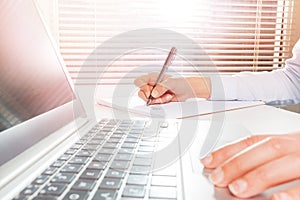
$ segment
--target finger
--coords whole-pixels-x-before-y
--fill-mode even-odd
[[[223,187],[227,186],[229,183],[248,172],[264,164],[272,161],[290,153],[292,153],[298,150],[297,142],[293,139],[286,137],[275,137],[267,138],[256,145],[227,162],[223,165],[212,172],[210,177],[214,184],[218,186]]]
[[[152,92],[151,95],[155,98],[159,97],[166,93],[166,92],[170,91],[172,92],[174,87],[176,87],[176,84],[174,80],[175,79],[169,78],[165,80],[160,83],[159,83],[154,87]]]
[[[287,190],[283,192],[279,192],[274,194],[273,196],[272,194],[271,200],[300,200],[300,186],[293,188]]]
[[[161,97],[157,98],[154,98],[151,103],[152,104],[159,104],[172,102],[170,101],[172,100],[174,95],[169,93],[167,93],[163,94]]]
[[[148,98],[146,97],[144,92],[140,90],[138,93],[138,96],[146,102],[148,101]]]
[[[265,164],[246,174],[240,178],[236,180],[229,185],[229,190],[236,196],[242,198],[247,198],[256,195],[273,186],[293,180],[300,178],[300,169],[299,171],[300,163],[300,153],[296,152],[273,161]]]
[[[156,85],[152,91],[151,95],[155,98],[156,98],[160,97],[166,93],[169,89],[159,84],[157,85]]]
[[[179,100],[175,94],[170,93],[168,93],[172,95],[172,99],[169,101],[167,99],[165,103],[167,103],[167,100],[169,102],[178,102]],[[170,96],[170,98],[171,98],[171,97]]]
[[[151,92],[153,87],[149,85],[145,85],[141,87],[140,90],[141,91],[142,91],[147,99],[149,98]]]
[[[215,168],[223,163],[241,151],[264,139],[268,137],[270,137],[270,135],[255,135],[257,136],[252,136],[235,143],[227,145],[224,147],[220,148],[220,149],[215,151],[210,155],[203,159],[201,161],[206,168]]]
[[[179,102],[179,100],[175,94],[173,94],[173,97],[170,102]]]

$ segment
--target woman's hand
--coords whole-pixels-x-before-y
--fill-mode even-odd
[[[156,104],[167,103],[173,101],[184,101],[189,98],[210,98],[211,88],[210,79],[205,77],[198,77],[176,78],[172,77],[168,75],[165,75],[160,83],[159,82],[153,90],[153,86],[158,76],[158,73],[151,73],[146,75],[138,77],[134,82],[136,86],[140,88],[138,95],[145,101],[147,101],[151,93],[154,99],[153,98],[152,104]]]
[[[206,168],[215,168],[210,175],[211,180],[216,186],[223,187],[229,187],[229,189],[236,197],[246,198],[256,195],[273,186],[294,180],[300,178],[300,133],[292,134],[268,136],[264,135],[253,136],[238,142],[226,146],[214,152],[209,156],[201,160]],[[300,186],[295,188],[284,191],[275,194],[270,198],[273,200],[300,200]]]

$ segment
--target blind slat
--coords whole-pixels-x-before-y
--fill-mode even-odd
[[[117,40],[112,40],[108,46],[100,52],[93,54],[94,50],[103,43],[125,32],[144,28],[165,29],[184,35],[193,40],[195,44],[193,45],[168,35],[159,34],[161,45],[175,44],[179,50],[178,55],[172,64],[172,69],[188,76],[194,75],[198,72],[195,68],[205,73],[216,71],[224,73],[232,73],[242,71],[269,71],[283,67],[286,59],[290,57],[289,53],[291,29],[293,18],[292,12],[294,0],[203,0],[172,1],[150,0],[134,0],[130,1],[116,0],[89,1],[73,0],[59,0],[57,6],[57,26],[60,48],[73,80],[77,84],[87,85],[92,84],[131,84],[136,76],[153,71],[158,71],[165,59],[168,49],[138,49],[123,55],[117,55],[124,50],[133,49],[143,41],[149,41],[153,38],[141,36],[136,37],[135,35]],[[95,75],[98,70],[105,70],[106,72],[99,81]],[[103,66],[104,62],[109,62],[109,66]],[[191,63],[195,64],[195,67],[190,67]]]

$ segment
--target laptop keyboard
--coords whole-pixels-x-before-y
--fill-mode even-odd
[[[148,121],[136,120],[115,120],[103,119],[95,126],[46,169],[29,185],[21,191],[15,199],[54,200],[54,199],[73,200],[89,199],[106,200],[110,200],[119,199],[123,200],[146,199],[177,199],[178,195],[178,163],[161,170],[156,171],[152,169],[154,161],[153,153],[165,142],[176,136],[176,132],[173,134],[168,133],[164,135],[157,133],[169,128],[171,125],[166,122],[160,122],[156,128],[149,126]]]

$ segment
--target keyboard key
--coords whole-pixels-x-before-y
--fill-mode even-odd
[[[54,162],[53,162],[51,166],[51,167],[58,168],[59,168],[65,164],[65,162],[63,161],[58,160]]]
[[[94,161],[90,163],[87,168],[90,169],[100,170],[104,170],[107,165],[107,162],[96,162]]]
[[[93,150],[83,150],[79,151],[76,155],[76,156],[81,157],[91,157],[95,151]]]
[[[102,170],[96,170],[88,169],[84,171],[80,177],[80,179],[91,179],[95,180],[99,179],[102,173]]]
[[[93,161],[99,161],[99,162],[103,161],[107,162],[110,161],[111,157],[112,159],[112,155],[106,154],[102,154],[100,153],[96,155]]]
[[[124,142],[129,143],[138,143],[139,139],[140,138],[132,137],[127,137]]]
[[[152,159],[144,158],[136,158],[134,161],[133,165],[149,166],[151,166],[152,162]]]
[[[130,148],[121,148],[119,151],[120,154],[133,154],[134,153],[134,149]]]
[[[85,144],[87,141],[87,139],[83,137],[78,141],[77,140],[76,144]]]
[[[72,190],[68,192],[63,199],[64,200],[86,200],[88,197],[88,193],[84,191],[76,191]]]
[[[99,145],[103,144],[104,140],[103,142],[103,139],[97,139],[93,138],[92,140],[87,143],[87,145],[95,145],[99,146]]]
[[[65,189],[67,185],[55,183],[51,184],[53,183],[46,185],[40,192],[39,194],[44,195],[58,196],[62,194]]]
[[[168,122],[162,122],[160,125],[161,128],[167,128],[169,126]]]
[[[88,191],[92,190],[95,184],[95,181],[93,180],[92,180],[81,179],[77,180],[74,184],[71,189],[74,190]]]
[[[103,154],[107,154],[111,155],[115,153],[116,150],[115,149],[107,148],[104,148],[100,149],[99,153]]]
[[[130,163],[127,161],[113,161],[111,164],[110,168],[113,169],[128,169]]]
[[[112,178],[120,178],[120,179],[124,177],[125,176],[125,172],[124,171],[109,169],[106,174],[105,177]]]
[[[58,158],[58,160],[65,161],[69,160],[71,157],[71,155],[67,155],[66,154],[62,155],[62,156]]]
[[[140,146],[144,146],[153,147],[155,146],[155,143],[154,142],[146,141],[141,141],[140,144]]]
[[[21,196],[17,196],[19,197],[15,197],[11,200],[27,200],[28,198],[29,197]]]
[[[49,177],[50,176],[46,176],[42,175],[38,177],[31,183],[34,185],[41,185],[47,182],[47,181]]]
[[[170,198],[172,199],[176,199],[177,197],[176,187],[164,187],[152,186],[150,189],[150,198],[161,198],[166,199]]]
[[[121,120],[121,123],[119,124],[126,124],[130,125],[134,123],[134,121],[129,119],[125,119]],[[140,121],[140,120],[139,119],[139,121]]]
[[[108,142],[117,143],[118,143],[122,140],[121,139],[125,137],[125,134],[123,133],[116,133],[116,132],[109,138]]]
[[[87,142],[91,137],[93,133],[87,133],[89,134],[84,134],[86,135],[82,136],[80,140],[82,140]]]
[[[91,139],[94,140],[99,140],[104,141],[108,136],[104,134],[97,134]]]
[[[97,191],[92,199],[95,200],[115,200],[117,196],[117,192],[113,190],[111,190],[101,189]]]
[[[132,154],[120,154],[120,153],[116,155],[114,160],[117,160],[128,161],[132,160],[133,156]]]
[[[153,157],[153,153],[148,152],[150,153],[146,152],[148,153],[144,152],[137,152],[136,157],[137,158],[144,158],[151,159],[151,161]]]
[[[77,149],[77,150],[81,148],[82,146],[83,145],[75,144],[70,148],[73,149]]]
[[[26,196],[31,195],[38,190],[39,187],[35,185],[30,185],[28,186],[24,189],[22,190],[20,194],[25,195]]]
[[[113,134],[108,140],[107,142],[110,143],[116,143],[116,144],[120,142],[123,136],[121,135],[123,134]]]
[[[48,168],[41,174],[50,176],[53,175],[57,170],[57,168],[50,167]]]
[[[143,126],[133,126],[130,132],[143,132],[144,128]]]
[[[119,143],[105,143],[103,146],[103,148],[109,148],[113,149],[117,148],[118,144]]]
[[[124,142],[121,147],[122,148],[135,148],[137,145],[137,143],[132,143]]]
[[[144,175],[138,175],[130,174],[127,180],[127,184],[136,185],[146,185],[148,181],[148,176]]]
[[[112,131],[113,128],[111,127],[106,127],[108,126],[104,127],[98,132],[101,133],[106,133],[107,134]]]
[[[81,149],[89,151],[97,150],[100,146],[100,145],[93,144],[89,144],[87,145],[86,145]]]
[[[112,136],[116,134],[118,135],[122,135],[124,137],[128,134],[129,128],[130,127],[125,128],[127,127],[117,127],[119,128],[115,129]]]
[[[71,159],[68,163],[73,164],[84,164],[88,162],[89,158],[85,157],[75,157]]]
[[[123,197],[119,200],[142,200],[145,198],[139,198],[127,197]],[[160,200],[161,200],[161,199],[160,198]]]
[[[54,183],[68,183],[72,182],[72,181],[75,177],[75,175],[71,173],[60,173],[56,174],[52,179],[51,182]]]
[[[147,174],[149,173],[151,168],[148,166],[133,166],[131,169],[130,173],[135,174]]]
[[[119,126],[119,128],[127,128],[131,126],[133,124],[131,123],[121,123]]]
[[[122,194],[122,196],[127,197],[144,197],[145,195],[145,188],[144,186],[140,186],[126,185],[124,190]]]
[[[57,200],[58,198],[57,197],[53,197],[52,195],[52,197],[48,196],[37,196],[31,200]]]
[[[176,182],[176,177],[168,176],[154,176],[153,174],[152,178],[151,185],[160,186],[171,186],[176,187],[177,183]]]
[[[65,154],[70,155],[72,155],[76,153],[78,151],[75,149],[68,149],[65,153]]]
[[[71,165],[72,164],[68,164],[64,166],[61,170],[61,172],[72,173],[77,173],[82,169],[82,165],[73,164]]]
[[[176,176],[177,172],[176,171],[176,167],[172,166],[170,167],[168,167],[154,172],[153,175],[157,175],[168,176]]]
[[[99,188],[104,189],[114,189],[116,190],[120,188],[121,186],[121,179],[105,178],[104,178],[101,183]]]

